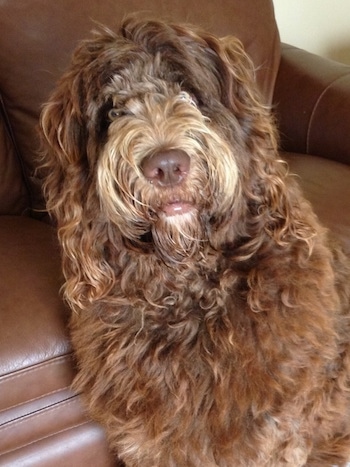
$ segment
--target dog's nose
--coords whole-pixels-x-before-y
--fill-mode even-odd
[[[189,172],[190,166],[190,158],[184,151],[175,149],[169,150],[162,150],[146,158],[142,163],[141,168],[144,175],[150,182],[162,186],[169,186],[181,183],[186,177]]]

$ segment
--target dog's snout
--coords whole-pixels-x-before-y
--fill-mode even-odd
[[[162,186],[169,186],[181,183],[186,177],[190,169],[190,159],[187,153],[181,150],[172,149],[170,150],[162,150],[146,158],[142,163],[141,168],[144,175],[150,182]]]

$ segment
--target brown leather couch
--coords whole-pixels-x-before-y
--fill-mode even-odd
[[[68,312],[60,298],[59,287],[62,282],[59,257],[54,231],[47,221],[41,196],[40,182],[35,173],[38,139],[36,130],[40,109],[69,60],[70,54],[78,40],[88,35],[95,26],[93,20],[112,26],[118,23],[126,13],[140,9],[162,16],[201,24],[219,35],[234,34],[242,40],[258,68],[257,79],[266,102],[273,103],[281,133],[281,149],[293,172],[300,176],[300,181],[320,218],[339,238],[350,253],[350,67],[329,61],[290,46],[281,46],[274,16],[272,2],[268,0],[173,0],[169,1],[153,0],[1,0],[0,5],[0,73],[1,110],[0,121],[0,433],[0,466],[107,466],[116,464],[108,453],[102,429],[89,419],[82,408],[79,396],[70,390],[74,367],[67,331]]]

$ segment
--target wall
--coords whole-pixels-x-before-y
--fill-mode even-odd
[[[335,60],[350,64],[350,0],[274,0],[275,12],[278,25],[282,41]]]

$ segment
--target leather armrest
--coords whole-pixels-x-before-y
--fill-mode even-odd
[[[80,397],[69,388],[76,371],[68,334],[69,311],[62,302],[59,291],[62,282],[59,251],[57,247],[55,231],[48,225],[24,216],[0,216],[0,445],[0,466],[44,467],[83,466],[111,467],[118,465],[108,449],[103,429],[89,419],[80,401]]]
[[[350,66],[326,59],[289,45],[282,44],[282,53],[280,66],[276,82],[274,96],[274,102],[281,138],[282,149],[286,151],[317,155],[350,165]]]

